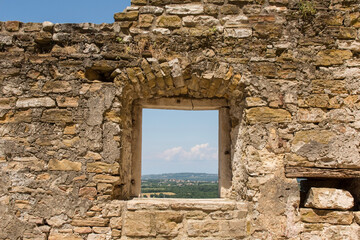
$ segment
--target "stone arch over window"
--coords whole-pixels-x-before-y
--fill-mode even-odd
[[[121,136],[120,181],[114,185],[113,198],[120,199],[128,199],[139,196],[141,183],[141,109],[147,107],[164,109],[211,110],[219,110],[220,123],[219,128],[220,137],[219,154],[219,184],[220,198],[230,198],[232,189],[233,155],[231,136],[231,130],[241,122],[238,118],[239,114],[231,114],[242,110],[243,94],[243,87],[240,83],[241,75],[236,73],[228,63],[216,63],[209,70],[188,64],[191,60],[184,58],[161,62],[155,58],[144,59],[136,66],[118,71],[114,81],[121,91],[121,110],[119,114],[121,119]]]

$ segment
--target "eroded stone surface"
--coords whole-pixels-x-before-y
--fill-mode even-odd
[[[305,203],[305,207],[320,209],[330,209],[347,210],[351,209],[354,205],[354,199],[352,195],[348,191],[339,189],[329,188],[311,188],[307,196]]]

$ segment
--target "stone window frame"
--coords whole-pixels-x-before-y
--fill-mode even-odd
[[[219,198],[226,198],[232,187],[232,176],[231,153],[231,139],[230,135],[231,127],[230,123],[229,106],[227,99],[190,99],[178,97],[172,97],[174,98],[144,99],[135,100],[133,104],[133,130],[134,128],[132,143],[132,156],[131,181],[130,192],[131,198],[139,198],[141,195],[141,171],[142,133],[142,109],[157,109],[180,110],[219,110],[219,125],[218,129],[219,133],[218,138],[219,145],[218,146],[219,161],[218,170]]]

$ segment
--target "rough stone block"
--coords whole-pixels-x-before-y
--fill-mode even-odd
[[[79,98],[77,97],[68,97],[60,96],[62,97],[57,97],[56,100],[58,106],[61,107],[78,107],[79,103],[78,105]]]
[[[138,19],[139,13],[138,11],[131,11],[129,12],[123,12],[115,13],[114,16],[115,21],[133,21]]]
[[[56,123],[69,123],[73,121],[72,114],[72,113],[66,110],[56,109],[50,109],[44,111],[41,117],[41,121],[45,122]]]
[[[155,229],[154,229],[152,224],[153,220],[153,216],[152,213],[148,212],[144,212],[140,211],[142,212],[127,212],[125,217],[123,229],[125,235],[129,237],[154,237],[156,234]]]
[[[65,93],[71,91],[72,89],[69,82],[63,81],[49,81],[45,83],[42,89],[44,91],[42,92],[50,93],[48,92],[57,93]]]
[[[16,107],[19,108],[44,107],[54,107],[55,105],[55,101],[48,97],[44,97],[42,98],[23,98],[19,99],[16,103]]]
[[[83,239],[80,235],[76,234],[66,233],[59,233],[51,232],[48,239],[51,240],[61,240],[59,239],[64,240],[83,240]]]
[[[123,207],[126,202],[118,200],[114,200],[110,202],[112,203],[105,204],[102,211],[102,215],[105,217],[119,217],[121,216]]]
[[[252,29],[250,28],[227,28],[229,29],[225,29],[224,32],[225,37],[242,38],[247,38],[251,36],[252,36]]]
[[[100,173],[106,173],[113,174],[115,175],[119,173],[119,164],[117,163],[112,164],[108,164],[103,162],[96,162],[92,163],[88,163],[87,166],[87,172]]]
[[[304,143],[308,143],[311,141],[315,141],[319,143],[326,144],[327,144],[336,136],[334,132],[327,130],[308,130],[306,131],[302,131],[296,132],[292,142],[293,145],[295,145],[301,142]]]
[[[139,27],[147,28],[152,26],[153,20],[154,20],[154,16],[153,16],[149,14],[142,14],[144,15],[140,15],[139,20]]]
[[[302,208],[300,209],[301,219],[302,221],[308,223],[324,223],[344,225],[350,225],[353,221],[354,217],[352,213],[353,212],[345,211],[339,211],[323,210],[319,210],[307,208]]]
[[[343,64],[344,60],[350,59],[353,55],[351,51],[347,50],[344,50],[331,49],[327,50],[323,50],[318,53],[316,57],[316,61],[315,64],[319,66],[325,66],[338,65]]]
[[[345,88],[345,82],[340,80],[325,80],[319,79],[321,80],[313,80],[311,83],[312,93],[321,94],[327,93],[330,92],[334,94],[340,94],[347,93],[347,91]]]
[[[0,44],[7,45],[12,45],[12,41],[13,37],[12,36],[4,35],[0,35]]]
[[[120,178],[116,176],[102,175],[97,175],[93,177],[93,181],[97,182],[100,183],[98,182],[105,183],[114,183],[118,181],[119,179]]]
[[[176,16],[160,16],[157,20],[157,26],[163,28],[180,28],[182,24],[182,21],[180,17]]]
[[[218,234],[220,230],[220,226],[218,221],[200,220],[189,220],[188,223],[188,228],[187,230],[188,236],[193,237],[207,237],[212,236]]]
[[[257,108],[253,108],[246,110],[246,118],[247,120],[250,124],[263,123],[277,122],[282,123],[291,122],[292,118],[290,113],[287,111],[283,109],[274,109],[266,107],[255,107]]]
[[[160,7],[152,6],[143,6],[145,7],[141,7],[139,11],[142,14],[152,14],[159,15],[163,13],[164,11],[164,9]]]
[[[110,219],[106,219],[97,217],[92,217],[94,218],[74,218],[72,222],[71,223],[72,226],[85,227],[104,227],[108,226],[109,220]]]
[[[351,209],[354,205],[354,199],[352,195],[348,191],[340,189],[328,188],[311,188],[305,201],[305,207],[320,209],[328,209],[347,210]]]
[[[164,212],[155,212],[156,232],[164,236],[170,237],[174,237],[178,235],[179,230],[180,226],[178,225],[182,222],[183,218],[183,217],[182,213],[178,212],[173,212],[168,211]]]
[[[18,21],[9,21],[5,22],[5,29],[10,32],[16,32],[20,30],[20,22]]]
[[[298,119],[300,122],[313,123],[317,123],[321,122],[326,119],[326,114],[322,109],[316,108],[312,108],[310,109],[299,109],[298,113],[297,114]]]
[[[204,8],[202,4],[183,4],[179,5],[169,5],[165,7],[166,9],[166,13],[170,14],[179,15],[196,15],[201,14],[204,12]]]
[[[112,217],[110,220],[110,227],[113,229],[121,229],[122,227],[122,218],[120,217]]]
[[[86,198],[91,199],[95,198],[97,194],[97,189],[93,187],[84,187],[79,189],[79,196],[82,197]]]
[[[60,160],[62,161],[56,160],[50,160],[48,166],[49,170],[58,171],[81,171],[81,167],[83,165],[79,162],[74,162],[67,160]]]
[[[219,235],[223,237],[231,237],[236,239],[245,237],[247,235],[246,226],[246,218],[243,219],[235,220],[224,221],[220,221],[219,226],[220,224],[220,233]]]

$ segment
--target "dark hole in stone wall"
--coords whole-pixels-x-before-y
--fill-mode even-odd
[[[85,77],[89,80],[94,81],[96,80],[104,82],[113,82],[113,78],[110,77],[111,73],[111,71],[105,71],[95,70],[91,68],[87,68],[85,71]]]
[[[297,178],[299,186],[300,194],[300,208],[304,207],[305,201],[310,188],[314,187],[323,188],[333,188],[346,190],[350,192],[354,198],[354,208],[350,210],[356,211],[359,210],[360,192],[360,178],[348,178],[344,179],[336,178]]]

